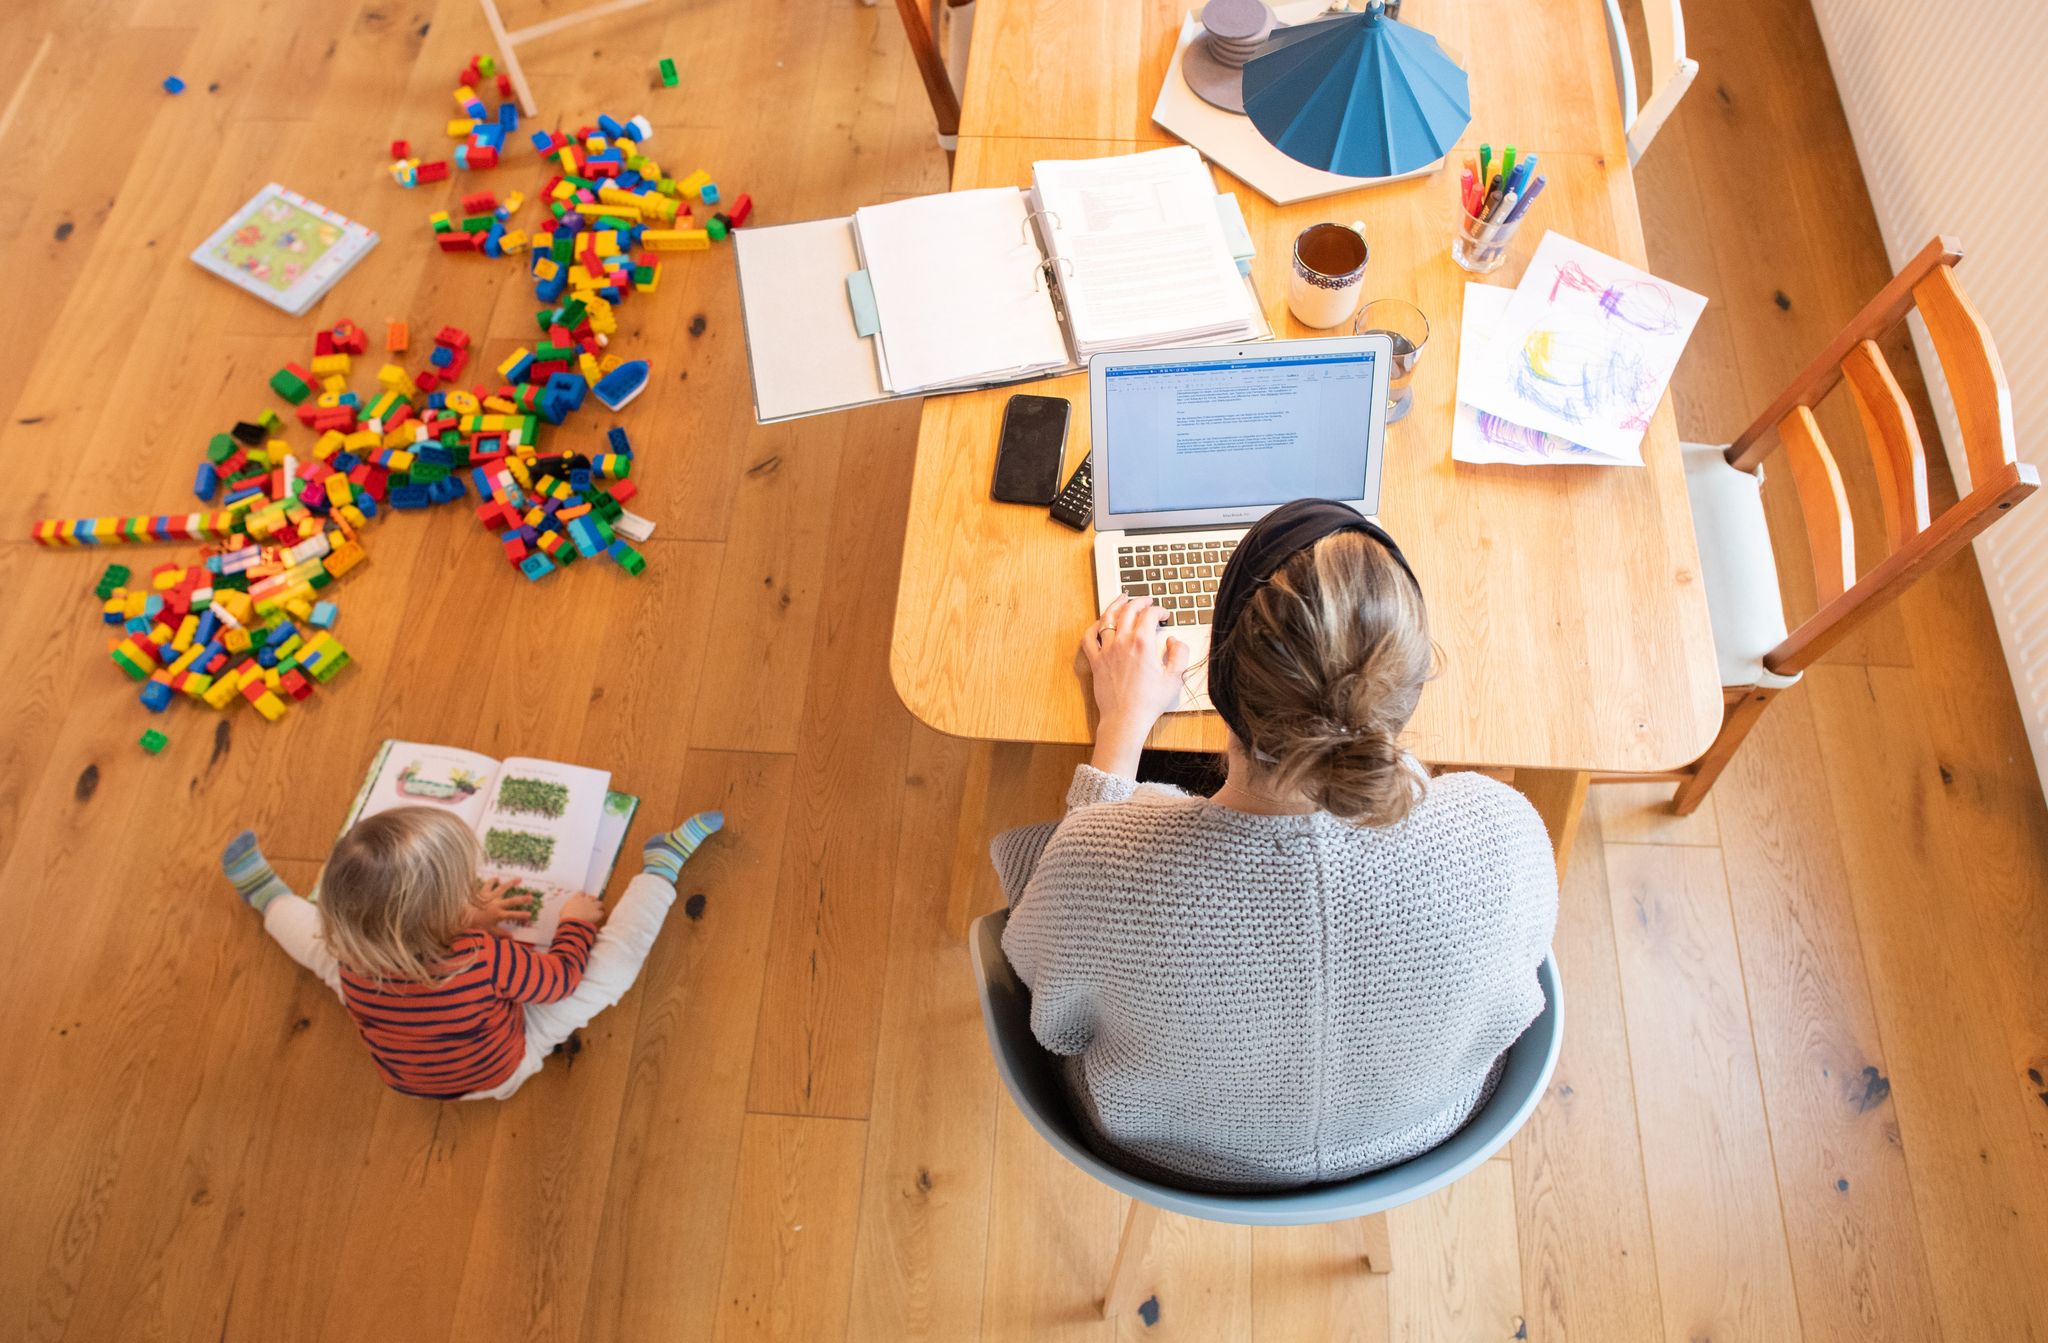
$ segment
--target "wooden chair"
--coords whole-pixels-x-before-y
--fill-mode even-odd
[[[935,39],[938,6],[959,7],[966,0],[933,0],[928,11],[924,0],[897,0],[897,9],[934,113],[938,143],[950,160],[957,147],[961,111],[959,101]],[[874,5],[877,0],[863,0],[863,4]]]
[[[1857,626],[1955,553],[2040,485],[2036,469],[2017,460],[2009,390],[1991,335],[1953,275],[1962,247],[1953,238],[1934,239],[1859,313],[1746,431],[1729,446],[1681,445],[1724,692],[1724,724],[1701,760],[1671,776],[1681,780],[1672,806],[1679,815],[1695,810],[1770,701]],[[1937,517],[1930,517],[1925,455],[1913,415],[1875,342],[1917,305],[1952,393],[1969,475],[1969,492]],[[1840,473],[1810,408],[1843,380],[1849,385],[1873,459],[1885,525],[1886,555],[1859,574],[1851,517]],[[1788,632],[1760,493],[1761,471],[1773,430],[1801,507],[1814,569],[1818,610]]]
[[[977,918],[968,935],[988,1040],[1004,1087],[1027,1120],[1058,1153],[1091,1176],[1132,1199],[1101,1303],[1102,1318],[1114,1318],[1137,1303],[1147,1250],[1161,1212],[1168,1211],[1205,1220],[1251,1225],[1305,1225],[1360,1220],[1359,1254],[1368,1272],[1387,1273],[1392,1265],[1386,1210],[1424,1196],[1461,1178],[1500,1150],[1523,1124],[1545,1092],[1561,1052],[1562,1004],[1555,962],[1547,957],[1537,971],[1547,1006],[1509,1050],[1493,1095],[1465,1127],[1439,1146],[1410,1161],[1346,1181],[1275,1193],[1215,1194],[1183,1190],[1129,1174],[1098,1156],[1082,1136],[1054,1058],[1040,1046],[1030,1028],[1030,994],[1006,959],[1000,941],[1010,913],[1004,909]]]
[[[1604,0],[1619,89],[1630,166],[1636,164],[1679,102],[1699,70],[1698,62],[1687,56],[1681,0],[1643,0],[1643,10],[1647,40],[1650,87],[1648,99],[1638,108],[1639,88],[1636,68],[1618,0]]]

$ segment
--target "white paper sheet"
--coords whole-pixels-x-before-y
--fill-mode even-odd
[[[1462,399],[1466,388],[1479,382],[1481,366],[1494,355],[1493,336],[1502,324],[1515,291],[1469,281],[1465,286],[1457,378],[1460,400],[1456,408],[1452,441],[1452,458],[1457,461],[1478,464],[1641,466],[1640,448],[1615,457],[1597,452],[1557,435],[1531,429],[1478,410]]]
[[[1245,331],[1251,320],[1251,302],[1214,206],[1215,186],[1207,165],[1193,149],[1180,147],[1093,159],[1039,161],[1033,172],[1053,255],[1058,259],[1076,351],[1084,359],[1094,352]]]
[[[855,238],[874,290],[881,331],[876,340],[883,385],[898,394],[994,381],[1066,365],[1069,353],[1039,268],[1044,260],[1027,217],[1023,194],[1015,188],[989,188],[932,195],[861,208],[854,215]]]
[[[1706,299],[1554,232],[1546,233],[1499,322],[1485,355],[1460,379],[1459,396],[1475,410],[1540,433],[1554,435],[1608,457],[1639,457],[1640,442],[1703,307]]]

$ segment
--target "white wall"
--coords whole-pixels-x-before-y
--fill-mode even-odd
[[[2011,386],[2020,456],[2048,473],[2048,115],[2048,0],[1950,0],[1946,3],[1907,3],[1903,0],[1812,0],[1889,253],[1897,266],[1937,233],[1958,237],[1966,254],[1956,273],[1993,332]],[[1975,544],[2043,784],[2048,791],[2048,497],[2036,496],[1996,523]],[[1959,487],[1969,479],[1953,415],[1934,355],[1915,319],[1915,335]]]

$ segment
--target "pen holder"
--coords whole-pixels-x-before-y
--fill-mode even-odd
[[[1490,223],[1466,210],[1461,203],[1459,210],[1460,225],[1451,247],[1453,260],[1462,268],[1471,273],[1488,274],[1498,269],[1504,264],[1509,247],[1522,221],[1518,218],[1503,222]]]

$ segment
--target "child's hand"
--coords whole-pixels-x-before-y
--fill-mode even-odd
[[[530,922],[534,907],[532,899],[525,895],[514,896],[509,894],[518,884],[512,879],[486,879],[479,884],[466,917],[466,927],[502,934],[503,930],[498,925],[505,921],[520,923]]]
[[[595,925],[601,925],[606,915],[606,908],[598,898],[587,893],[577,893],[563,904],[560,917],[565,920],[576,919]]]

